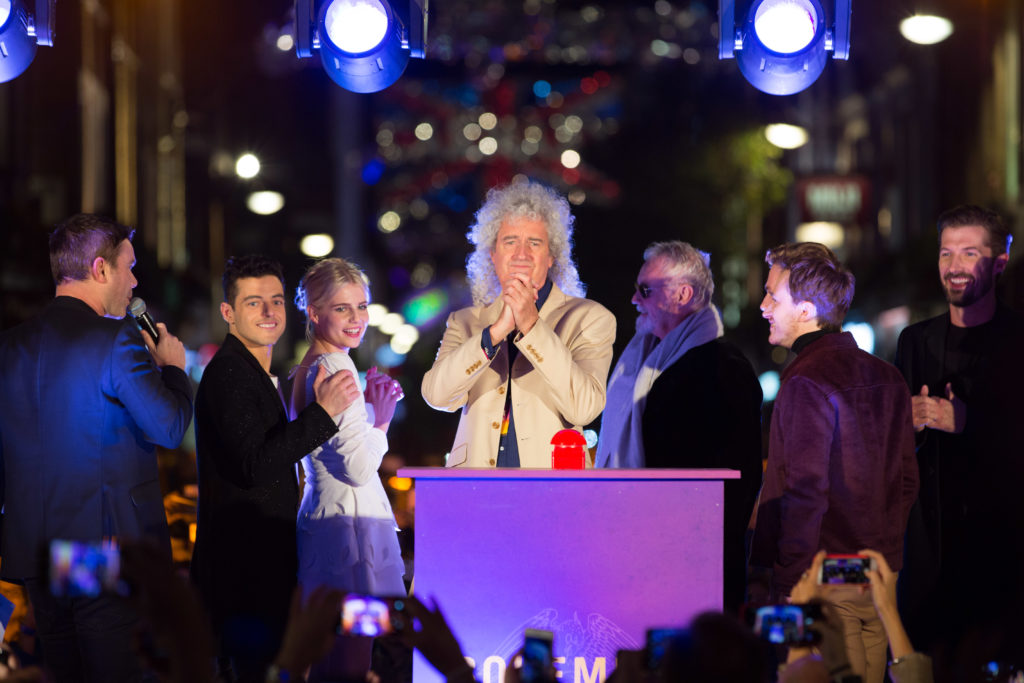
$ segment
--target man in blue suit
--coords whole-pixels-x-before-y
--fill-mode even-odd
[[[67,219],[50,235],[49,252],[57,296],[38,317],[0,335],[0,461],[2,465],[4,514],[0,579],[24,584],[34,609],[45,662],[58,680],[137,681],[143,673],[130,645],[137,617],[124,601],[112,596],[61,598],[52,596],[38,559],[51,540],[112,541],[121,538],[145,538],[157,543],[171,556],[155,451],[156,446],[177,447],[192,417],[192,389],[185,371],[185,351],[181,342],[159,323],[157,344],[125,315],[136,280],[132,273],[135,257],[131,240],[135,230],[96,216],[80,214]]]

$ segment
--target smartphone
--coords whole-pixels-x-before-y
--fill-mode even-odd
[[[342,603],[341,622],[337,633],[346,635],[379,636],[403,630],[406,623],[406,606],[403,598],[382,597],[347,593]]]
[[[51,594],[56,597],[96,597],[103,593],[114,593],[127,596],[127,585],[120,577],[120,554],[117,546],[109,542],[89,542],[62,540],[53,540],[50,544],[48,558],[48,575]]]
[[[809,627],[820,617],[820,609],[813,605],[769,605],[758,608],[755,616],[754,631],[760,638],[771,643],[788,645],[799,644],[810,644],[816,642],[819,635]]]
[[[662,664],[665,655],[673,640],[683,637],[688,630],[682,628],[655,628],[646,630],[646,637],[644,653],[646,668],[651,671],[659,669]]]
[[[552,680],[553,654],[553,633],[549,631],[526,628],[524,634],[524,641],[520,679],[521,683],[542,683]]]
[[[822,564],[818,578],[818,584],[862,584],[871,583],[864,571],[876,569],[874,559],[862,555],[827,555]]]

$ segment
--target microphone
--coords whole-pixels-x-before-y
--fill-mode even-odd
[[[140,297],[135,297],[131,299],[129,306],[129,313],[133,316],[139,327],[147,331],[152,338],[154,343],[158,342],[159,334],[153,318],[147,311],[146,303]]]

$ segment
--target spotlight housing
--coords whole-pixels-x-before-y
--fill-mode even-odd
[[[332,80],[345,89],[359,93],[370,93],[382,90],[395,83],[404,71],[410,58],[424,58],[427,26],[427,0],[296,0],[296,52],[299,58],[311,57],[314,51],[319,50],[323,67]]]
[[[821,75],[827,61],[827,53],[831,52],[834,59],[849,59],[850,20],[853,0],[719,0],[720,35],[719,40],[719,59],[736,58],[741,72],[751,85],[766,93],[776,95],[790,95],[806,89]]]
[[[0,84],[14,79],[26,70],[35,57],[37,45],[52,46],[54,35],[55,0],[0,0]]]

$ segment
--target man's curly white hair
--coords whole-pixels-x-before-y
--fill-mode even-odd
[[[573,217],[567,200],[553,189],[532,180],[520,180],[503,187],[496,187],[488,190],[484,203],[475,215],[476,221],[470,228],[466,238],[476,247],[467,260],[467,273],[475,305],[488,305],[500,296],[501,288],[491,258],[499,229],[505,220],[511,218],[526,218],[543,222],[547,228],[550,254],[554,262],[547,275],[567,295],[581,297],[585,295],[585,287],[580,281],[577,268],[572,258]]]

